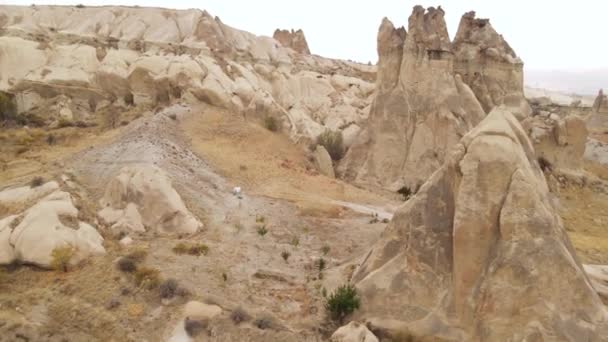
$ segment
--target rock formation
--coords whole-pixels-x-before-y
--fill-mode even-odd
[[[166,174],[161,170],[152,166],[124,168],[108,185],[104,196],[101,201],[102,209],[99,214],[107,223],[111,225],[111,229],[116,232],[143,232],[147,228],[158,233],[176,233],[191,234],[197,231],[203,226],[187,209],[180,196],[172,186]]]
[[[368,125],[351,147],[339,168],[339,173],[348,180],[365,185],[377,186],[396,190],[404,186],[413,188],[420,184],[443,163],[447,150],[486,116],[483,109],[470,89],[454,71],[452,49],[445,23],[443,10],[430,7],[427,11],[416,5],[409,19],[408,32],[401,28],[396,29],[386,17],[380,27],[378,37],[378,50],[379,58],[376,87],[376,95],[369,114]]]
[[[532,117],[525,119],[522,123],[528,134],[534,146],[537,156],[544,159],[550,167],[555,168],[576,170],[582,167],[583,159],[587,142],[588,133],[584,119],[574,115],[569,115],[563,118],[555,114],[545,116],[541,115]]]
[[[310,55],[310,51],[303,31],[300,29],[296,31],[292,30],[284,30],[276,29],[272,37],[279,42],[285,47],[290,48],[299,53],[306,54]]]
[[[353,281],[360,290],[362,297],[361,316],[380,329],[394,331],[406,328],[415,335],[433,337],[447,340],[492,341],[554,340],[565,341],[601,341],[607,334],[608,314],[577,258],[552,201],[532,145],[521,125],[507,108],[499,107],[493,111],[455,146],[444,165],[432,175],[416,195],[400,208],[387,228],[353,276]]]
[[[15,98],[18,114],[23,117],[37,116],[37,124],[56,124],[60,121],[90,123],[107,114],[124,112],[135,106],[142,108],[166,105],[177,101],[190,103],[203,102],[230,109],[260,122],[269,113],[280,119],[294,140],[306,139],[313,140],[326,129],[341,130],[366,119],[373,90],[374,67],[294,52],[305,47],[306,43],[300,31],[289,33],[287,47],[269,37],[260,37],[232,28],[206,12],[198,10],[168,10],[159,8],[58,6],[0,6],[0,91],[5,91]]]
[[[518,108],[513,112],[521,114],[521,118],[526,117],[530,114],[530,108],[524,96],[523,73],[523,63],[503,37],[496,32],[491,25],[489,19],[481,19],[475,18],[475,12],[467,12],[461,19],[458,30],[453,42],[454,62],[454,71],[462,76],[464,82],[469,85],[487,113],[500,104],[505,104]]]
[[[75,206],[70,194],[59,189],[59,185],[55,182],[49,182],[41,186],[32,188],[28,186],[11,189],[0,192],[0,215],[9,214],[0,219],[0,265],[6,265],[16,262],[35,265],[47,268],[51,267],[53,261],[52,254],[54,250],[66,247],[73,251],[68,263],[74,265],[92,255],[104,254],[103,239],[94,227],[79,220],[79,211]]]
[[[608,96],[607,96],[603,94],[603,89],[600,89],[596,98],[593,105],[593,111],[597,113],[599,113],[608,114]]]

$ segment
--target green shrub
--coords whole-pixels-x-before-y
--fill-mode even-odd
[[[58,247],[53,250],[51,254],[51,262],[50,266],[54,269],[58,271],[68,272],[69,266],[70,261],[73,256],[75,251],[71,246],[68,245],[63,247]]]
[[[325,262],[324,258],[319,258],[316,262],[316,266],[319,272],[321,272],[325,269],[326,265],[326,260]]]
[[[277,132],[279,128],[278,120],[275,117],[271,116],[266,116],[264,119],[264,127],[269,130],[273,132]]]
[[[360,307],[360,299],[356,289],[353,285],[348,284],[341,286],[337,289],[327,298],[325,306],[327,312],[331,319],[342,322],[344,318]]]
[[[332,159],[336,161],[341,159],[344,154],[343,140],[342,133],[338,131],[335,132],[330,130],[327,130],[318,136],[316,141],[317,145],[322,145],[327,151]]]

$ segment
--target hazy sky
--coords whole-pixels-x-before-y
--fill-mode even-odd
[[[445,11],[450,36],[453,38],[462,14],[470,10],[476,10],[478,17],[490,18],[495,29],[501,33],[524,61],[527,69],[608,69],[608,27],[605,23],[608,19],[608,0],[458,0],[428,1],[390,0],[360,1],[302,0],[297,1],[231,0],[111,0],[40,1],[34,0],[0,0],[0,3],[28,5],[32,3],[41,4],[74,4],[97,5],[112,4],[150,6],[174,8],[195,8],[206,9],[213,15],[219,16],[225,24],[260,35],[272,35],[275,28],[302,28],[307,38],[311,51],[322,56],[361,61],[376,61],[376,33],[382,18],[386,16],[396,25],[407,25],[407,19],[414,4],[420,4],[426,7],[441,5]]]

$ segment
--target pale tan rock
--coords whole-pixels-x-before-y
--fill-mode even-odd
[[[200,221],[192,215],[183,202],[180,196],[172,186],[170,181],[165,173],[155,166],[124,167],[120,172],[108,185],[101,203],[102,207],[100,214],[108,223],[117,223],[113,228],[120,228],[135,231],[141,231],[142,225],[153,231],[163,233],[194,233],[203,227]]]
[[[184,308],[184,318],[192,320],[207,320],[212,319],[216,317],[222,313],[222,308],[216,305],[211,305],[196,301],[189,301]]]
[[[94,227],[78,220],[78,209],[74,206],[70,193],[57,190],[48,195],[20,214],[20,219],[15,214],[0,221],[0,243],[5,249],[0,255],[0,264],[9,264],[16,260],[46,268],[51,267],[53,250],[57,248],[68,247],[72,248],[74,253],[69,262],[74,265],[91,256],[104,254],[103,239]],[[72,221],[74,225],[67,225],[66,220]]]
[[[588,132],[586,126],[585,120],[575,115],[571,115],[561,118],[555,114],[557,120],[550,118],[548,120],[539,116],[529,118],[524,120],[522,124],[527,131],[534,145],[537,156],[545,159],[553,168],[560,169],[567,169],[576,170],[582,167],[583,159],[587,143]]]
[[[332,159],[326,149],[321,145],[317,145],[313,154],[315,165],[319,172],[324,175],[331,178],[335,178]]]
[[[602,299],[606,302],[608,302],[608,266],[604,265],[583,265],[585,271],[589,277],[594,288]]]
[[[422,7],[416,6],[409,19],[409,32],[401,28],[396,29],[388,19],[384,19],[378,32],[378,51],[379,57],[376,95],[372,104],[366,129],[359,135],[338,167],[338,174],[346,179],[362,185],[385,188],[395,191],[404,186],[414,189],[443,163],[447,150],[456,143],[486,115],[471,89],[454,73],[452,52],[442,9],[429,8],[426,12]]]
[[[371,321],[380,329],[406,328],[416,335],[440,338],[444,330],[435,327],[442,326],[460,330],[461,340],[474,341],[519,341],[535,339],[570,341],[601,341],[607,332],[607,312],[578,260],[551,199],[545,179],[538,165],[532,144],[516,118],[506,109],[496,108],[455,146],[445,164],[431,176],[414,197],[402,206],[353,277],[365,303],[357,315]],[[436,324],[420,324],[432,316]]]
[[[350,323],[341,327],[334,332],[331,337],[331,342],[378,342],[378,338],[364,325],[355,321],[351,321]]]
[[[59,189],[59,184],[54,181],[49,181],[37,187],[26,186],[9,189],[0,192],[0,205],[7,207],[11,207],[36,201]]]

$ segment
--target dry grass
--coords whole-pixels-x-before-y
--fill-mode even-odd
[[[329,199],[362,203],[386,203],[387,199],[344,183],[318,174],[309,160],[305,148],[295,145],[285,134],[268,134],[268,130],[258,124],[252,119],[248,122],[241,116],[220,109],[210,108],[200,110],[205,113],[197,113],[194,107],[195,112],[180,123],[186,134],[191,139],[193,151],[209,161],[222,175],[243,187],[248,192],[273,198],[285,199],[296,203],[300,208],[319,207],[319,202]]]
[[[576,186],[569,186],[561,190],[560,195],[562,205],[560,211],[565,227],[572,242],[580,258],[583,263],[608,263],[608,223],[608,195],[595,192],[588,188],[583,188]]]
[[[191,244],[180,242],[173,247],[173,252],[179,255],[187,254],[194,256],[207,255],[209,251],[209,247],[204,244],[198,243]]]

